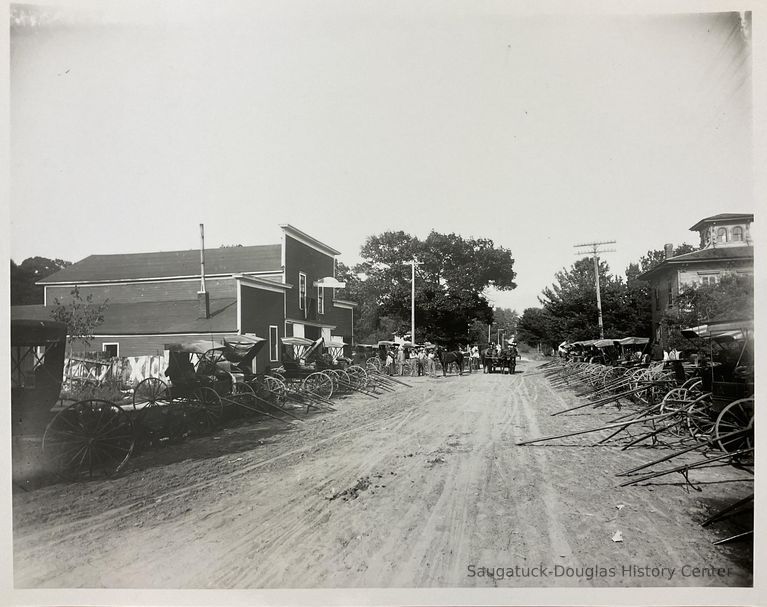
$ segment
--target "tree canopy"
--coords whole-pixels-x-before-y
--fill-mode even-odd
[[[44,299],[44,287],[35,285],[35,282],[40,280],[70,265],[71,262],[60,259],[51,259],[37,256],[25,259],[21,264],[16,264],[12,259],[10,276],[11,280],[11,305],[43,304]]]
[[[84,300],[80,294],[79,288],[75,287],[70,293],[71,300],[65,301],[54,298],[54,307],[51,313],[52,319],[67,324],[67,332],[71,350],[75,341],[81,341],[86,347],[93,338],[93,334],[96,328],[104,322],[104,316],[109,302],[95,303],[90,293]]]
[[[356,332],[362,342],[378,335],[382,328],[403,333],[409,331],[411,303],[411,260],[417,259],[415,295],[416,313],[416,341],[430,340],[450,343],[465,342],[471,339],[471,328],[475,320],[489,325],[493,320],[493,310],[485,295],[486,289],[491,286],[499,290],[510,290],[516,287],[513,256],[510,251],[502,247],[496,247],[492,240],[484,238],[465,238],[456,234],[443,234],[433,231],[423,240],[401,231],[390,231],[368,237],[361,249],[362,262],[349,269],[339,263],[338,276],[348,283],[344,295],[360,303]]]

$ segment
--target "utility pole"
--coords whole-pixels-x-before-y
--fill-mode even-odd
[[[423,262],[419,262],[415,259],[408,262],[411,266],[411,342],[415,343],[416,339],[415,338],[415,271],[416,265],[422,265]]]
[[[598,320],[600,339],[604,339],[604,331],[601,301],[601,297],[599,275],[599,253],[614,252],[616,249],[599,249],[601,245],[615,244],[617,241],[601,241],[599,242],[593,242],[574,245],[575,248],[581,248],[585,247],[588,249],[579,251],[576,254],[580,256],[587,255],[593,256],[594,263],[595,285],[597,302],[598,316]]]

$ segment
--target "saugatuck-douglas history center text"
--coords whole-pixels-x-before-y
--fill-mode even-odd
[[[676,567],[641,565],[617,565],[603,566],[599,565],[587,566],[546,565],[542,564],[527,566],[514,565],[510,566],[497,566],[491,567],[472,564],[467,566],[467,577],[472,578],[478,578],[485,577],[497,580],[520,578],[536,578],[540,579],[555,578],[564,578],[581,579],[587,581],[603,578],[650,578],[661,580],[670,581],[675,578],[719,578],[728,577],[732,573],[730,567],[700,566],[684,565],[680,567]]]

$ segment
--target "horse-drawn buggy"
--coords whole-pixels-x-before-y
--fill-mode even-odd
[[[134,429],[130,415],[118,404],[99,399],[85,399],[66,405],[59,400],[62,384],[67,335],[67,326],[60,322],[32,320],[11,320],[11,387],[12,433],[15,440],[40,443],[46,469],[77,477],[91,477],[105,472],[110,473],[120,469],[133,452],[135,442]]]
[[[499,350],[491,345],[484,350],[482,356],[482,364],[485,373],[497,373],[495,372],[514,374],[516,370],[516,363],[519,355],[515,344],[510,344],[506,347],[504,347]]]

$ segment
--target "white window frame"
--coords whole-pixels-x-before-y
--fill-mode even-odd
[[[324,287],[318,285],[317,290],[317,310],[318,314],[325,314],[325,306]]]
[[[120,347],[119,342],[105,342],[103,343],[102,344],[102,352],[106,352],[106,347],[109,346],[116,346],[116,352],[115,357],[119,357],[119,355]]]
[[[299,271],[299,286],[298,290],[299,302],[299,310],[306,310],[307,286],[307,277],[305,273]]]
[[[279,329],[277,325],[269,325],[269,358],[270,362],[277,362],[279,359]]]

